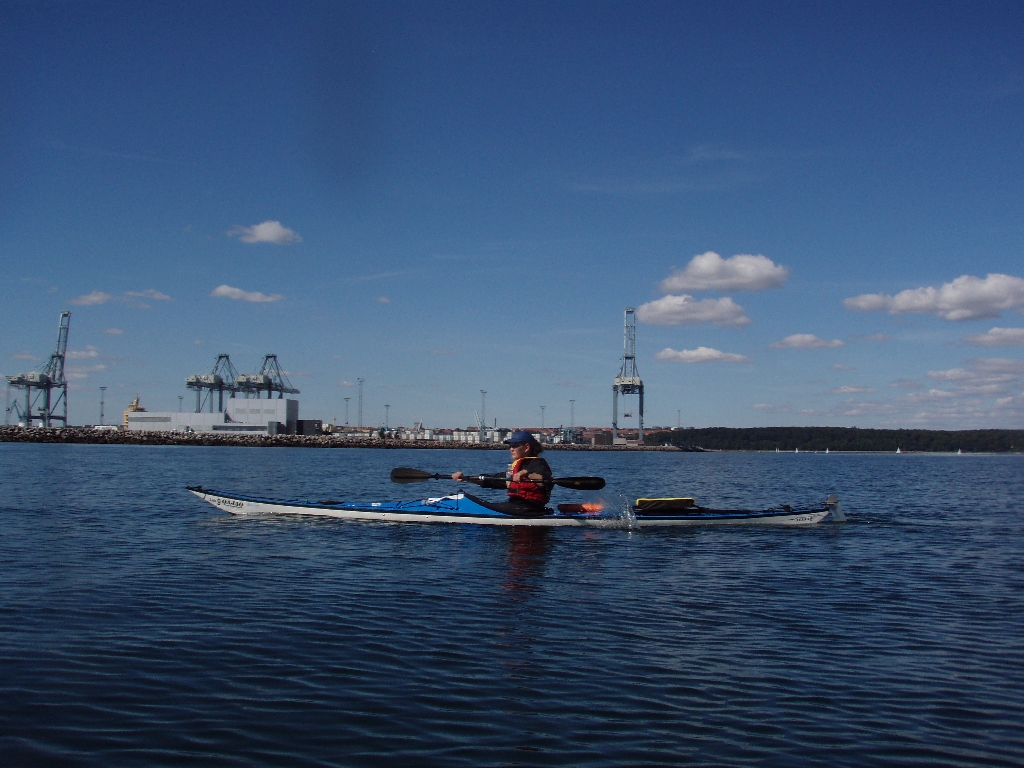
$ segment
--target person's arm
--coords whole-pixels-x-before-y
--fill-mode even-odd
[[[546,484],[551,482],[552,478],[550,468],[545,461],[538,459],[524,462],[523,468],[516,472],[512,480],[519,482],[528,480],[540,484]]]

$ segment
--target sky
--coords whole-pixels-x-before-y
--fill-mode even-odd
[[[925,3],[126,3],[0,2],[0,361],[6,376],[43,366],[54,347],[60,311],[72,311],[67,365],[71,424],[98,423],[101,385],[109,423],[138,394],[149,411],[195,407],[184,378],[209,371],[221,352],[242,372],[255,371],[266,353],[276,353],[300,399],[300,417],[343,422],[357,423],[357,379],[364,379],[363,424],[469,426],[486,398],[486,422],[508,427],[611,425],[612,383],[621,366],[624,310],[636,307],[636,364],[645,385],[645,426],[842,426],[945,429],[1024,428],[1024,5],[1017,2]],[[636,402],[620,404],[620,427],[636,426]]]

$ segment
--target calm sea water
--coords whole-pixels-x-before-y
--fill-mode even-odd
[[[680,765],[1022,765],[1024,759],[1024,462],[1022,456],[552,453],[556,474],[605,476],[612,496],[687,494],[707,504],[753,506],[813,502],[837,492],[850,522],[797,529],[711,527],[646,531],[561,529],[541,531],[441,525],[399,525],[278,517],[233,518],[185,493],[185,484],[296,498],[397,499],[444,493],[451,485],[395,486],[387,481],[391,467],[478,471],[503,469],[505,453],[478,452],[79,446],[0,444],[0,762],[6,765]],[[583,498],[561,489],[557,501]]]

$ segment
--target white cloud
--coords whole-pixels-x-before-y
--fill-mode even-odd
[[[211,292],[210,297],[221,297],[250,302],[261,303],[281,301],[284,297],[281,294],[266,295],[261,292],[247,292],[241,289],[225,285],[220,285]]]
[[[975,346],[991,347],[996,346],[1024,346],[1024,328],[1008,328],[992,327],[987,333],[967,336],[963,338],[964,343]]]
[[[778,349],[805,349],[828,348],[835,348],[845,346],[843,341],[836,339],[831,341],[827,341],[820,338],[813,334],[795,334],[787,337],[781,341],[770,344],[770,347]]]
[[[136,298],[146,298],[163,301],[172,301],[171,297],[161,292],[151,288],[140,292],[127,291],[123,294],[127,297]]]
[[[907,379],[893,381],[889,387],[914,390],[887,400],[872,402],[851,399],[838,403],[832,415],[850,417],[878,417],[883,425],[899,427],[918,426],[926,428],[1001,428],[1024,419],[1024,393],[1020,393],[1020,380],[1024,370],[1024,360],[1009,358],[976,358],[963,361],[961,367],[931,371],[927,375],[931,381],[949,383],[948,388],[924,388],[919,382]],[[848,387],[836,393],[852,394]]]
[[[751,406],[752,409],[765,412],[780,413],[785,413],[791,410],[790,406],[786,405],[782,406],[776,406],[768,404],[756,404]]]
[[[829,390],[829,394],[850,394],[871,393],[875,391],[874,388],[858,385],[847,385]]]
[[[693,257],[685,269],[677,271],[661,282],[660,288],[665,292],[716,290],[721,291],[749,290],[754,291],[780,287],[788,277],[788,268],[775,264],[768,258],[762,255],[739,254],[725,260],[716,253],[710,251]]]
[[[28,350],[23,350],[16,353],[9,355],[10,359],[30,361],[36,361],[42,359],[32,355]]]
[[[103,304],[111,300],[112,295],[99,291],[94,291],[88,294],[80,296],[70,300],[70,304],[80,306],[89,306]]]
[[[927,374],[928,378],[940,381],[962,381],[974,378],[975,374],[963,368],[955,368],[941,371],[929,371]]]
[[[381,295],[383,296],[379,296],[375,299],[380,303],[385,304],[387,304],[391,303],[391,301],[388,297]]]
[[[294,231],[284,226],[278,221],[269,220],[250,227],[236,226],[227,233],[230,236],[237,236],[243,243],[271,243],[281,245],[302,242],[301,237]]]
[[[1024,373],[1024,359],[1006,358],[973,358],[964,362],[974,369],[990,373],[1010,373],[1017,374]]]
[[[1003,310],[1015,308],[1024,312],[1024,279],[993,273],[983,279],[966,274],[937,288],[931,286],[905,290],[893,296],[882,294],[865,294],[844,300],[843,305],[848,309],[856,311],[887,311],[892,315],[912,313],[933,314],[950,321],[960,321],[973,319],[998,317]]]
[[[88,345],[85,350],[77,351],[72,351],[70,350],[66,352],[66,358],[71,360],[82,359],[89,359],[98,357],[99,353],[98,349],[90,345]]]
[[[891,336],[887,334],[883,333],[876,333],[872,334],[862,335],[856,337],[862,340],[882,342],[886,342],[891,340]]]
[[[684,363],[702,363],[715,362],[738,363],[751,363],[751,359],[735,353],[727,353],[711,348],[701,346],[696,349],[677,351],[670,348],[666,348],[656,354],[655,358],[659,360]]]
[[[104,333],[111,335],[123,335],[124,331],[117,328],[112,327],[103,330]]]
[[[737,327],[746,325],[751,322],[745,313],[744,309],[730,298],[696,300],[692,296],[684,294],[679,296],[669,295],[655,301],[642,304],[637,311],[637,317],[641,322],[657,325],[671,325],[708,322],[721,326],[730,326]]]
[[[891,383],[889,388],[904,389],[920,389],[923,385],[918,381],[908,378],[901,378]]]
[[[997,408],[1003,409],[1009,407],[1020,407],[1024,411],[1024,393],[1016,396],[1010,396],[997,399],[996,404]]]
[[[343,380],[339,382],[339,386],[344,387],[352,387],[356,385],[352,382],[345,380]]]
[[[897,402],[916,403],[940,401],[955,397],[955,393],[948,390],[941,390],[932,388],[927,392],[915,392],[895,399]]]
[[[96,364],[91,366],[71,365],[67,366],[66,371],[66,378],[70,380],[84,380],[88,379],[90,373],[101,372],[106,370],[108,366],[101,364]]]
[[[834,414],[847,417],[853,417],[887,415],[895,415],[898,411],[898,407],[891,403],[864,401],[857,401],[853,399],[849,399],[838,404],[833,411]]]
[[[103,304],[112,301],[125,303],[136,308],[148,308],[150,306],[139,300],[145,298],[163,301],[172,301],[171,297],[161,292],[151,288],[143,291],[127,291],[121,296],[116,296],[100,291],[94,291],[71,300],[71,304],[79,306],[89,306]]]

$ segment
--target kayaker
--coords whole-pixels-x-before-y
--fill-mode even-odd
[[[509,501],[491,506],[500,511],[515,514],[544,514],[553,486],[551,469],[547,462],[538,455],[544,450],[539,442],[527,430],[518,430],[503,442],[509,446],[512,462],[504,475],[485,476],[478,482],[484,488],[507,488]],[[464,472],[454,472],[451,479],[461,482],[465,480]]]

